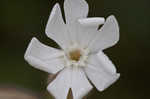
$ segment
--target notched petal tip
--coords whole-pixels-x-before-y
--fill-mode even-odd
[[[85,0],[65,0],[64,3],[64,8],[66,20],[66,23],[70,23],[80,18],[84,18],[87,17],[89,11],[89,7],[87,1]]]
[[[107,18],[105,23],[104,24],[99,30],[97,34],[94,39],[90,42],[89,47],[92,52],[98,52],[99,50],[103,50],[113,46],[119,41],[119,27],[118,23],[116,19],[112,14],[111,16],[110,16]]]
[[[63,19],[60,7],[58,3],[56,4],[55,4],[52,10],[47,23],[45,31],[46,35],[57,43],[60,47],[64,49],[64,47],[65,49],[67,45],[68,47],[68,43],[71,41],[67,38],[68,36],[66,30],[66,25]]]

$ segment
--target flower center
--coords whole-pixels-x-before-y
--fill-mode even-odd
[[[79,61],[81,56],[81,53],[79,49],[75,49],[77,50],[70,51],[69,54],[70,59],[74,61]]]
[[[82,67],[86,66],[86,62],[89,54],[89,50],[84,48],[80,47],[80,45],[74,44],[73,45],[66,49],[65,52],[64,56],[65,62],[65,66],[67,67],[74,66],[78,67]]]

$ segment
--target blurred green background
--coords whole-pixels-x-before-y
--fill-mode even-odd
[[[99,92],[95,89],[88,95],[87,99],[143,99],[145,98],[150,99],[149,95],[150,83],[150,67],[149,63],[150,57],[149,58],[150,44],[150,1],[148,0],[86,0],[89,4],[90,8],[89,16],[97,16],[106,17],[112,14],[116,16],[120,26],[120,39],[119,43],[115,46],[104,51],[115,64],[119,73],[121,73],[120,79],[113,85],[103,92]],[[56,43],[50,39],[46,37],[45,32],[45,26],[47,22],[50,12],[53,6],[57,2],[59,2],[62,8],[63,0],[0,0],[0,86],[8,85],[17,86],[21,88],[25,88],[43,96],[43,99],[52,99],[50,95],[46,92],[46,88],[47,84],[46,81],[47,77],[47,73],[38,70],[33,68],[24,61],[24,53],[32,37],[36,37],[45,44],[52,46],[57,47]]]

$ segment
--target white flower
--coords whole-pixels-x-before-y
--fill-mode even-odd
[[[66,99],[69,89],[71,88],[73,95],[74,99],[81,99],[85,95],[94,87],[89,83],[88,78],[99,91],[103,91],[105,89],[113,83],[119,78],[120,74],[116,73],[116,69],[112,62],[108,58],[103,52],[103,50],[114,45],[118,42],[119,38],[119,27],[117,22],[114,16],[110,16],[106,19],[98,17],[94,18],[86,18],[88,13],[88,5],[85,0],[65,0],[64,5],[64,10],[65,12],[66,24],[63,20],[59,4],[56,4],[52,10],[46,29],[46,35],[51,38],[55,41],[60,45],[61,49],[56,49],[45,45],[41,43],[35,38],[32,39],[29,45],[25,54],[25,59],[29,64],[38,69],[54,74],[60,71],[57,77],[49,84],[47,88],[49,92],[53,94],[56,99]],[[100,30],[98,30],[99,25],[101,25],[104,24]]]

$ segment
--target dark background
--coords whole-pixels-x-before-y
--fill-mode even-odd
[[[89,16],[97,16],[106,17],[112,14],[116,16],[120,26],[120,39],[119,43],[115,46],[104,51],[115,64],[118,71],[121,75],[120,79],[113,85],[103,92],[99,92],[95,89],[89,94],[87,99],[142,99],[146,98],[149,99],[150,79],[150,67],[149,63],[150,59],[149,55],[150,47],[150,0],[86,0],[89,4],[90,8]],[[47,77],[47,73],[38,70],[33,68],[24,61],[24,53],[28,44],[33,36],[37,37],[43,43],[51,46],[58,47],[53,41],[46,37],[45,32],[45,26],[47,22],[50,12],[54,4],[58,1],[62,5],[64,0],[0,0],[0,86],[15,86],[26,89],[43,96],[43,99],[48,99],[45,97],[49,97],[49,99],[52,99],[46,90],[47,83],[46,82]]]

